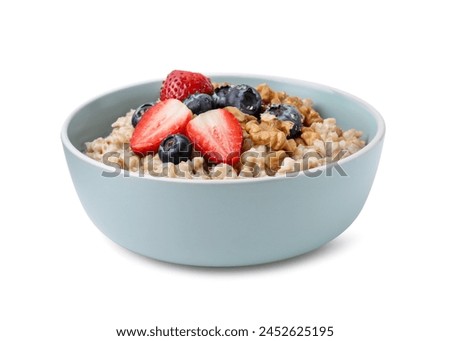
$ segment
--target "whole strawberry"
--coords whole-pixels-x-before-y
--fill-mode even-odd
[[[214,88],[209,78],[199,73],[177,70],[173,70],[167,77],[162,84],[160,95],[160,100],[166,100],[164,99],[174,98],[182,101],[192,94],[198,93],[213,94]]]

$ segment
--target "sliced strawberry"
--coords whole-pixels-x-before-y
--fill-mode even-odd
[[[169,99],[157,103],[146,111],[137,125],[130,140],[131,149],[136,153],[145,154],[152,152],[156,152],[162,140],[172,134],[183,133],[185,132],[186,126],[192,117],[192,113],[186,105],[178,100],[174,99]]]
[[[214,88],[209,78],[199,73],[190,72],[188,71],[174,70],[166,78],[162,85],[160,93],[160,99],[163,100],[170,98],[174,98],[182,101],[192,94],[199,93],[213,94]]]
[[[226,163],[232,165],[238,162],[240,157],[240,152],[243,138],[240,124],[233,114],[224,109],[216,109],[205,112],[199,115],[189,122],[186,128],[187,135],[194,144],[195,148],[201,152],[207,160],[213,163]]]

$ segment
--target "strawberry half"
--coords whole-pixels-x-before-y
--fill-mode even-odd
[[[130,146],[134,153],[145,154],[152,152],[156,152],[163,139],[172,134],[184,133],[187,125],[192,117],[192,113],[186,105],[178,100],[174,99],[170,99],[156,103],[146,111],[137,125],[130,140]]]
[[[242,129],[240,124],[233,114],[224,109],[214,109],[201,114],[196,117],[189,122],[186,128],[186,133],[189,138],[194,144],[195,148],[201,152],[208,161],[215,163],[225,163],[233,165],[239,161],[243,137],[242,133]]]
[[[198,93],[213,94],[214,88],[209,78],[199,73],[189,72],[190,71],[173,70],[166,78],[162,85],[160,92],[160,99],[163,100],[171,98],[174,98],[182,101],[192,94]]]

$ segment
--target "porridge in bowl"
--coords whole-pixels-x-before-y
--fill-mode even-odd
[[[274,176],[291,176],[344,158],[362,149],[365,145],[361,131],[354,129],[344,130],[339,127],[335,118],[323,118],[314,108],[312,99],[299,97],[295,94],[288,94],[281,89],[274,89],[266,82],[254,87],[244,84],[214,83],[207,77],[198,73],[177,70],[170,73],[162,84],[159,99],[129,110],[112,124],[112,130],[107,137],[99,137],[87,143],[85,152],[90,158],[121,169],[149,176],[194,179],[244,179]]]
[[[97,97],[83,104],[66,119],[61,131],[62,145],[74,187],[86,214],[102,233],[117,244],[140,255],[173,263],[200,266],[246,266],[282,260],[312,251],[334,239],[350,226],[364,207],[375,177],[384,141],[385,125],[382,116],[371,105],[352,95],[325,85],[265,75],[211,74],[211,82],[202,76],[189,80],[190,73],[175,72],[175,81],[156,79],[145,83],[124,87]]]

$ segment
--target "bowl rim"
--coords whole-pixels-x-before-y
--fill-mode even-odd
[[[265,80],[295,84],[317,89],[335,92],[365,107],[375,120],[377,128],[375,135],[369,143],[360,150],[353,154],[343,159],[336,161],[338,164],[343,166],[348,163],[373,149],[378,143],[384,139],[386,128],[385,121],[379,112],[370,104],[356,96],[339,89],[319,83],[286,77],[259,74],[237,73],[207,73],[208,78],[221,77],[256,78]],[[298,177],[303,177],[307,175],[305,171],[298,172],[295,176],[291,177],[285,176],[268,176],[256,178],[204,179],[171,178],[163,176],[158,177],[147,174],[142,175],[136,172],[132,172],[121,169],[119,176],[130,178],[139,178],[151,181],[161,181],[179,183],[204,184],[213,184],[222,185],[252,183],[271,181],[285,181],[289,179],[294,179]],[[142,82],[136,83],[106,91],[101,94],[86,101],[75,109],[65,120],[62,126],[60,137],[63,145],[70,153],[82,161],[90,164],[104,171],[110,171],[114,168],[106,165],[99,161],[90,158],[75,147],[70,141],[68,135],[68,127],[78,112],[91,103],[105,96],[115,92],[156,82],[162,83],[163,79],[157,78]],[[310,172],[322,172],[328,167],[332,167],[334,162],[310,169]]]

